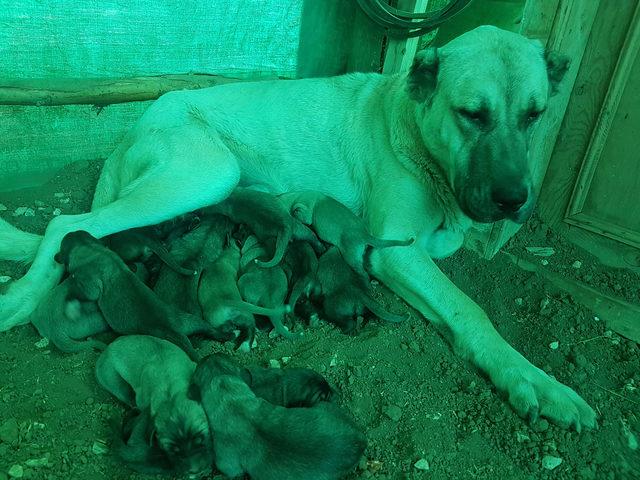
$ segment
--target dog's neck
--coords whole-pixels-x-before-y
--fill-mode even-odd
[[[406,89],[406,77],[402,75],[397,75],[389,79],[392,84],[389,94],[385,96],[385,110],[387,117],[387,129],[391,147],[403,167],[422,182],[428,185],[434,199],[439,205],[444,215],[442,229],[465,230],[471,225],[471,220],[463,213],[458,204],[452,187],[445,173],[437,159],[433,156],[424,143],[417,120],[419,116],[415,110],[421,107],[410,98]]]

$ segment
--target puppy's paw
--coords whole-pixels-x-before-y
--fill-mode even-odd
[[[573,390],[549,376],[543,371],[530,364],[519,367],[512,367],[502,371],[500,375],[500,382],[496,382],[497,387],[504,389],[508,395],[509,402],[514,409],[521,417],[530,419],[533,423],[540,417],[544,417],[564,428],[573,428],[579,432],[583,428],[597,428],[596,412]]]

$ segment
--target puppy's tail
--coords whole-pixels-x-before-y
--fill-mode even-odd
[[[394,314],[385,310],[385,309],[372,298],[365,295],[362,299],[362,302],[368,310],[378,317],[388,322],[398,323],[409,320],[409,315],[402,315]]]
[[[28,263],[32,262],[35,257],[43,237],[42,236],[22,231],[0,218],[0,260],[7,260]]]
[[[406,240],[392,240],[382,239],[372,236],[368,238],[367,244],[375,248],[386,248],[398,246],[408,246],[413,244],[415,240],[414,238],[410,238]]]

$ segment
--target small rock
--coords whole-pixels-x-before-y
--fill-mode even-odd
[[[546,309],[549,306],[550,302],[549,298],[545,297],[540,302],[540,309],[541,311]]]
[[[0,211],[6,211],[7,209],[7,208],[4,204],[0,203]]]
[[[8,418],[0,427],[0,441],[7,443],[12,444],[18,441],[19,437],[19,428],[17,420],[14,418]]]
[[[523,304],[523,298],[519,297],[518,297],[514,299],[515,304],[518,306],[522,306]]]
[[[54,197],[57,198],[63,198],[69,196],[69,194],[68,193],[60,192],[56,192],[55,194],[54,192]]]
[[[402,410],[399,406],[395,405],[389,405],[383,410],[384,414],[392,420],[392,421],[397,422],[399,421],[402,415]]]
[[[337,366],[337,353],[334,353],[334,354],[331,359],[329,366],[329,367],[333,367]]]
[[[70,201],[70,199],[68,198],[61,198],[60,200],[59,198],[59,203],[64,204],[68,204]]]
[[[559,466],[562,462],[561,458],[550,455],[545,455],[542,459],[542,464],[543,468],[548,470],[552,470]]]
[[[573,268],[577,269],[581,268],[582,264],[582,262],[578,260],[576,260],[572,265]]]
[[[283,356],[281,359],[281,360],[283,364],[287,364],[290,361],[291,357],[289,356]]]
[[[33,217],[35,216],[35,212],[32,208],[28,208],[24,213],[24,216],[27,217]]]
[[[41,208],[46,206],[46,203],[42,201],[38,200],[35,200],[34,202],[35,206]]]
[[[54,216],[58,216],[62,213],[60,208],[55,208],[52,213]]]
[[[527,441],[530,441],[530,437],[525,433],[518,431],[516,433],[516,439],[518,443],[523,443]]]
[[[30,207],[28,207],[24,206],[16,208],[12,215],[15,216],[20,216],[25,214],[25,213],[29,208]]]
[[[558,341],[554,341],[549,344],[549,348],[553,350],[557,350],[559,346],[559,342]]]
[[[269,362],[269,367],[272,368],[281,368],[281,366],[278,360],[274,359],[270,359]]]
[[[541,263],[543,266],[547,266],[549,264],[548,260],[544,259],[543,260],[542,258]]]
[[[46,348],[49,344],[49,339],[46,337],[44,337],[39,340],[40,341],[35,342],[35,346],[38,348]]]
[[[427,460],[423,458],[420,459],[413,464],[416,469],[425,471],[430,469],[430,466],[428,460]]]
[[[536,256],[547,257],[552,256],[555,252],[555,251],[553,247],[525,247],[526,250],[530,253]]]
[[[12,277],[4,275],[2,276],[0,276],[0,283],[5,283],[9,282],[12,278]]]
[[[420,351],[420,346],[418,342],[414,340],[411,340],[408,345],[411,350],[416,353],[419,353]]]
[[[36,468],[46,466],[48,466],[48,462],[49,458],[47,456],[37,459],[30,459],[25,462],[26,465],[30,467]]]
[[[539,433],[544,432],[549,429],[549,424],[547,420],[545,419],[541,419],[533,425],[534,432],[535,431]]]
[[[105,442],[101,440],[98,440],[93,443],[91,450],[94,454],[99,455],[103,455],[107,453],[108,452],[108,448],[105,443]]]
[[[8,471],[8,475],[13,478],[22,478],[24,474],[24,471],[22,466],[18,464],[16,464],[11,467]]]

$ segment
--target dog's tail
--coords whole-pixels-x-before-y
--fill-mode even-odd
[[[8,260],[28,263],[32,262],[35,257],[43,237],[42,236],[22,231],[0,218],[0,260]]]

